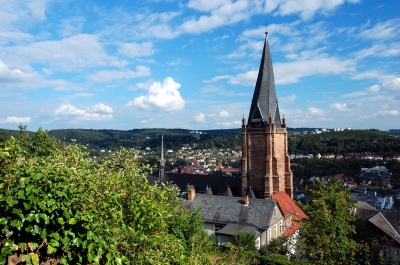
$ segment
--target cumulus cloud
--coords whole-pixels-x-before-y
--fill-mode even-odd
[[[373,114],[373,117],[382,116],[397,116],[399,115],[399,111],[395,110],[382,110],[384,111],[379,111]]]
[[[229,115],[230,114],[226,111],[224,110],[220,112],[219,116],[222,117],[228,117]]]
[[[95,82],[105,82],[113,80],[122,79],[128,79],[146,76],[149,76],[151,73],[149,68],[145,66],[139,66],[136,66],[136,71],[128,70],[115,71],[103,70],[96,73],[88,76],[88,80]]]
[[[388,82],[383,83],[383,86],[387,89],[396,91],[400,90],[400,78],[396,78]]]
[[[205,115],[201,113],[200,113],[194,117],[195,121],[200,122],[205,122]]]
[[[24,123],[22,124],[29,123],[31,121],[31,117],[22,117],[10,116],[12,117],[8,117],[5,119],[0,119],[0,123]]]
[[[167,77],[162,84],[159,82],[154,82],[148,89],[147,95],[137,97],[134,100],[127,103],[128,106],[135,106],[144,109],[158,109],[168,111],[174,111],[184,109],[185,103],[179,92],[180,84],[175,82],[171,77]]]
[[[382,86],[379,85],[375,85],[371,86],[368,88],[366,90],[372,93],[376,93],[380,91],[380,87]]]
[[[310,107],[312,108],[308,108],[308,113],[312,115],[321,116],[325,115],[324,111],[321,109],[317,109],[319,108]]]
[[[66,120],[71,122],[78,121],[95,121],[108,120],[113,118],[113,112],[112,108],[108,106],[101,103],[96,105],[92,107],[89,107],[85,109],[80,109],[68,103],[61,105],[55,112],[55,116],[57,120],[59,119]]]
[[[149,42],[143,42],[141,43],[126,43],[121,46],[119,50],[121,54],[132,58],[137,57],[148,56],[154,54],[155,50],[153,46],[153,43]]]
[[[333,109],[341,111],[345,111],[348,110],[348,107],[346,103],[340,104],[342,103],[333,103],[331,106]]]
[[[24,81],[28,79],[34,77],[32,76],[34,75],[25,73],[19,70],[18,69],[14,70],[9,69],[7,65],[5,64],[0,60],[0,82],[19,82]]]

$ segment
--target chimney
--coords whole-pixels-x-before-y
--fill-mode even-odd
[[[248,206],[249,204],[249,196],[245,196],[244,199],[244,206]]]
[[[195,196],[195,191],[196,190],[192,189],[188,191],[188,200],[193,200],[193,199]]]

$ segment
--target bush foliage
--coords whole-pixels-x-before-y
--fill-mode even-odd
[[[192,241],[204,241],[201,216],[181,207],[180,201],[169,187],[162,185],[150,185],[145,177],[150,169],[137,164],[130,152],[123,149],[116,153],[114,157],[96,165],[88,156],[83,147],[75,144],[63,145],[40,130],[31,137],[23,137],[19,140],[12,138],[0,145],[0,228],[2,232],[0,236],[0,264],[5,264],[9,255],[17,254],[28,264],[37,264],[52,258],[63,264],[187,264],[192,251]],[[203,252],[197,259],[204,264],[209,262]]]

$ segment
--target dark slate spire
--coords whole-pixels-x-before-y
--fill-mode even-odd
[[[276,95],[274,77],[272,63],[268,41],[267,32],[266,33],[266,37],[265,39],[263,52],[261,61],[257,80],[254,92],[251,106],[248,121],[248,125],[251,127],[264,127],[271,122],[269,118],[277,127],[281,127],[281,123]]]

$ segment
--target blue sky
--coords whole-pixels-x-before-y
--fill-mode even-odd
[[[267,26],[280,112],[285,117],[289,127],[351,128],[358,129],[376,128],[382,130],[400,128],[400,1],[396,0],[198,0],[101,1],[49,0],[0,0],[0,128],[15,129],[21,123],[28,126],[28,130],[70,128],[115,129],[126,130],[136,128],[167,128],[206,129],[239,128],[243,115],[247,118],[255,83]]]

